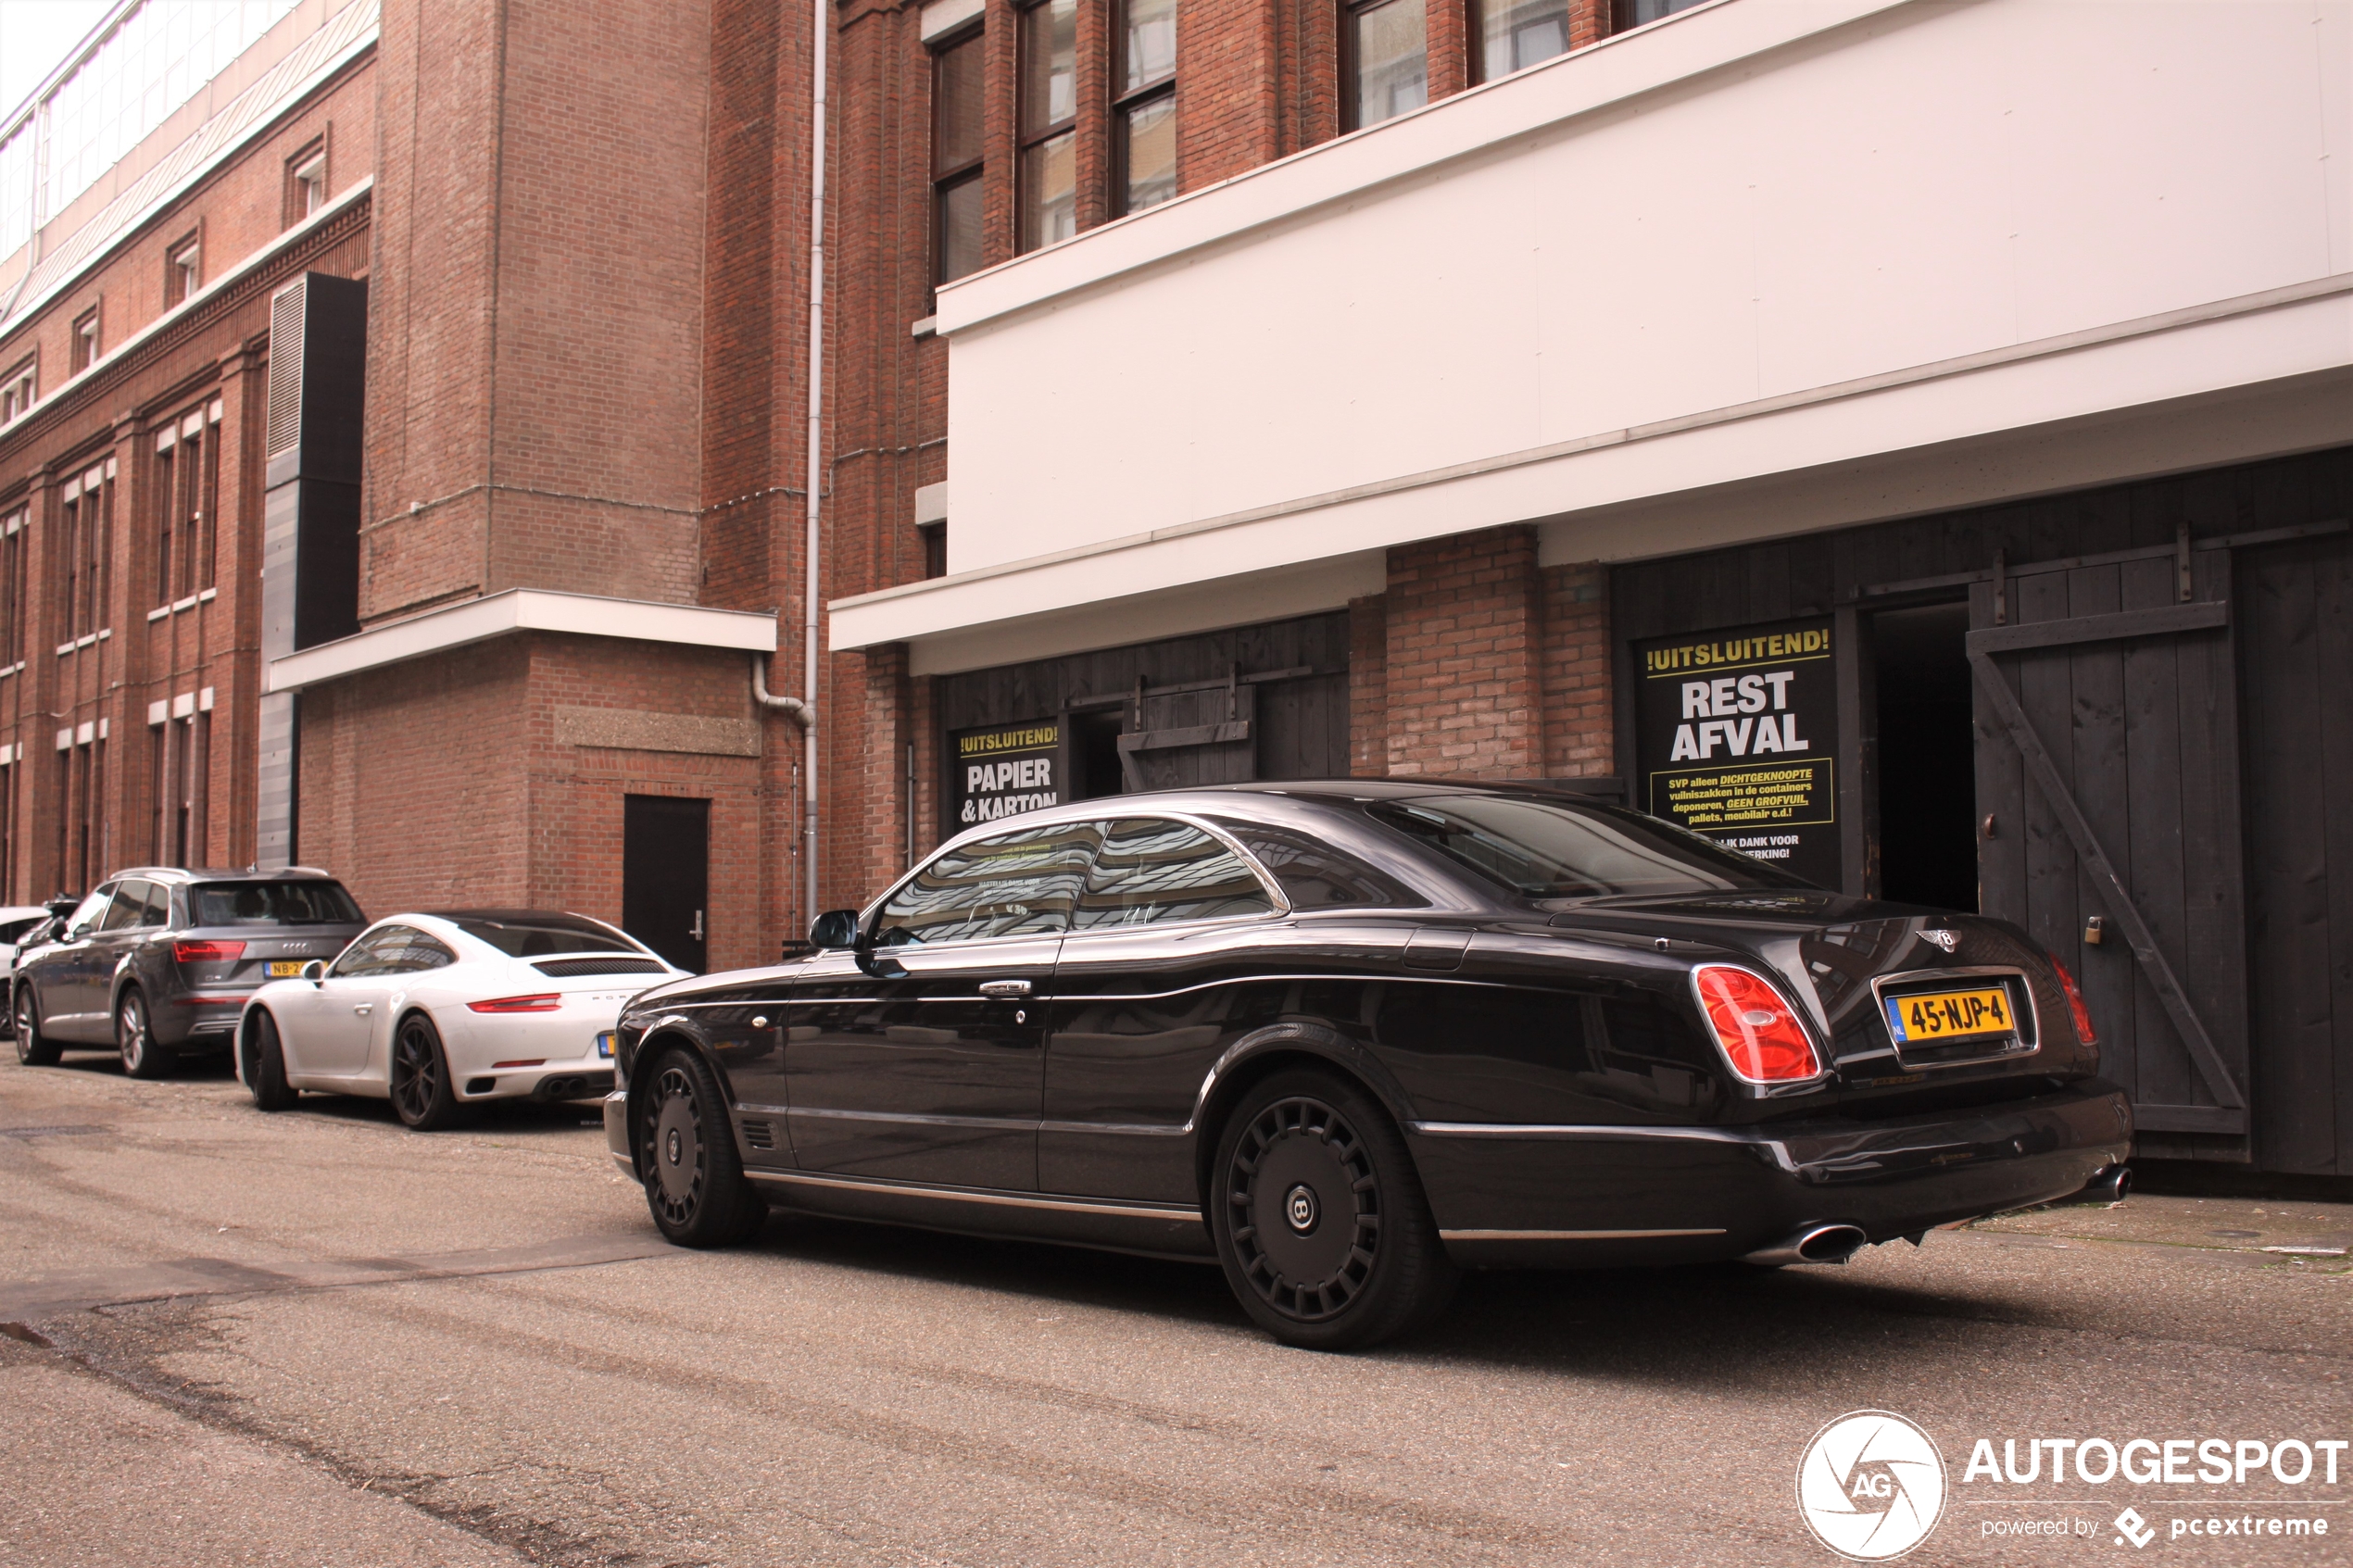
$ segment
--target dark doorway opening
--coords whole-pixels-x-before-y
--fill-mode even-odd
[[[1969,611],[1964,602],[1884,611],[1872,618],[1872,640],[1877,706],[1880,860],[1881,896],[1892,901],[1965,910],[1979,909],[1974,786],[1975,755],[1971,676],[1965,651]]]
[[[710,803],[709,799],[625,795],[622,927],[675,966],[698,973],[707,970],[707,925]]]
[[[1124,708],[1072,712],[1069,720],[1071,734],[1070,753],[1072,778],[1068,798],[1078,801],[1123,793],[1125,788],[1117,742],[1121,733]]]

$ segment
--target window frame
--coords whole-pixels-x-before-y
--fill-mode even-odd
[[[1082,901],[1111,826],[1120,822],[1171,822],[1195,829],[1223,847],[1257,883],[1267,902],[1267,909],[1249,913],[1199,916],[1185,919],[1081,927],[1074,922],[1064,933],[1065,939],[1086,935],[1179,931],[1262,921],[1291,913],[1290,902],[1265,867],[1230,834],[1204,820],[1181,813],[1160,810],[1141,810],[1091,819],[1100,829],[1080,894]]]
[[[308,219],[328,205],[332,192],[329,137],[324,132],[303,144],[284,159],[283,228],[291,228]]]
[[[164,303],[167,309],[182,305],[202,289],[202,231],[200,226],[166,249]]]
[[[936,289],[957,280],[944,276],[947,260],[947,199],[950,193],[983,180],[987,164],[987,72],[985,24],[977,20],[925,45],[928,56],[930,102],[927,180],[930,202],[929,223],[931,247],[930,287]],[[941,115],[947,94],[941,89],[947,60],[953,52],[965,46],[981,49],[982,133],[973,158],[944,170],[940,165]],[[970,271],[958,273],[957,279],[985,269],[987,247],[984,234],[983,257]]]
[[[1564,44],[1560,52],[1527,65],[1515,67],[1500,75],[1491,75],[1485,70],[1486,30],[1489,10],[1504,0],[1467,0],[1465,9],[1466,78],[1467,86],[1482,85],[1549,62],[1577,50],[1573,41],[1577,0],[1563,0],[1562,21]],[[1610,14],[1614,28],[1616,8],[1620,0],[1611,0]]]
[[[73,319],[69,342],[70,375],[78,376],[94,369],[103,355],[101,310],[103,302],[99,301]]]
[[[1173,56],[1169,74],[1130,89],[1122,87],[1127,74],[1128,11],[1133,0],[1117,0],[1111,7],[1110,69],[1111,174],[1108,207],[1114,216],[1122,217],[1151,207],[1130,207],[1130,127],[1137,112],[1164,97],[1169,100],[1172,116],[1182,66]],[[1167,200],[1182,194],[1181,185]]]
[[[1060,241],[1029,240],[1026,231],[1034,194],[1028,171],[1031,151],[1061,137],[1070,138],[1074,166],[1072,198],[1075,207],[1077,194],[1076,175],[1076,132],[1078,115],[1078,75],[1076,34],[1081,0],[1072,0],[1073,17],[1072,93],[1069,115],[1033,129],[1026,122],[1028,71],[1032,63],[1032,19],[1051,9],[1058,0],[1030,0],[1015,8],[1015,103],[1014,107],[1015,254],[1026,254]]]
[[[28,416],[38,402],[39,354],[37,346],[0,376],[0,429]]]
[[[1361,120],[1362,69],[1357,40],[1359,19],[1391,5],[1423,5],[1423,104],[1416,107],[1427,107],[1431,101],[1430,41],[1428,0],[1340,0],[1335,10],[1340,23],[1338,56],[1340,66],[1339,112],[1341,135],[1398,119],[1410,109],[1370,121]]]

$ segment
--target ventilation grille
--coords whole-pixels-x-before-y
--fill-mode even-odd
[[[774,1125],[771,1122],[760,1120],[744,1120],[741,1124],[746,1143],[750,1148],[761,1150],[773,1150],[774,1147]]]
[[[265,443],[268,455],[274,456],[298,445],[301,438],[301,415],[307,293],[307,282],[298,280],[279,292],[272,300],[268,383],[268,408]]]
[[[533,965],[537,971],[552,977],[570,977],[600,974],[645,974],[664,972],[663,966],[653,960],[619,956],[539,960]]]

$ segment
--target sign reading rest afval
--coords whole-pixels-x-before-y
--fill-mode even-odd
[[[1058,802],[1059,722],[1046,721],[964,732],[950,737],[950,800],[956,828],[992,821]]]
[[[1835,793],[1836,705],[1831,620],[1821,617],[1638,645],[1636,730],[1642,808],[1826,887],[1840,886],[1842,869]]]

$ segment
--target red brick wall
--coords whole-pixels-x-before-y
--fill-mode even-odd
[[[1384,777],[1389,770],[1389,722],[1387,672],[1387,621],[1384,596],[1371,596],[1350,601],[1349,613],[1350,771],[1355,777]]]
[[[1543,614],[1541,654],[1546,742],[1544,776],[1556,778],[1608,775],[1613,771],[1614,742],[1607,568],[1596,563],[1552,566],[1541,571]]]
[[[1541,775],[1543,758],[1540,659],[1541,596],[1537,588],[1534,528],[1515,525],[1391,548],[1385,600],[1389,774],[1523,779]]]

